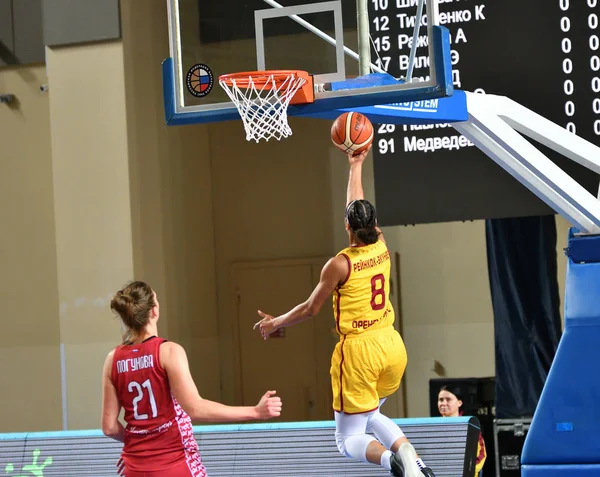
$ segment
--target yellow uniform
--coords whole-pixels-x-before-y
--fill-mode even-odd
[[[407,363],[407,357],[404,344],[399,334],[393,327],[395,316],[393,307],[389,300],[390,273],[391,265],[389,252],[384,242],[378,241],[373,244],[347,248],[337,254],[345,257],[349,265],[349,273],[344,283],[338,286],[334,292],[333,305],[337,331],[340,336],[340,340],[333,353],[330,373],[332,381],[333,399],[333,410],[350,414],[368,412],[378,408],[380,398],[387,397],[397,390]]]
[[[478,477],[482,469],[487,457],[487,453],[484,440],[481,432],[480,431],[478,442],[478,447],[476,460],[475,471],[475,477]]]

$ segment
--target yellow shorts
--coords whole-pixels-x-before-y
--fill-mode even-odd
[[[377,409],[380,398],[388,397],[398,389],[407,364],[407,355],[404,343],[398,332],[392,327],[367,332],[357,336],[351,335],[343,337],[336,346],[332,358],[330,373],[331,377],[333,396],[333,410],[353,414],[367,412]]]

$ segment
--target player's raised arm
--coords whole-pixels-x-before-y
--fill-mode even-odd
[[[347,189],[347,207],[352,202],[356,200],[364,200],[364,193],[362,183],[362,166],[372,146],[371,144],[367,149],[361,153],[357,155],[348,154],[348,160],[350,165]],[[385,242],[381,229],[376,224],[375,229],[381,241]]]
[[[192,420],[203,422],[230,422],[268,419],[280,416],[282,408],[281,398],[275,396],[275,391],[267,391],[256,406],[229,406],[202,398],[199,394],[190,372],[187,356],[182,346],[172,342],[164,342],[161,347],[161,364],[167,372],[172,394]]]
[[[348,154],[348,160],[350,165],[347,192],[347,199],[346,206],[351,202],[355,200],[360,200],[364,199],[364,193],[362,183],[362,166],[371,148],[371,144],[367,149],[361,153],[357,155]]]

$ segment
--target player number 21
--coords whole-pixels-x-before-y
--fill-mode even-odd
[[[385,278],[383,274],[376,274],[371,279],[371,292],[372,294],[370,303],[373,310],[380,310],[384,308],[386,299],[385,294]]]
[[[138,405],[140,401],[144,398],[144,389],[147,390],[151,408],[152,412],[152,418],[156,418],[158,413],[157,412],[157,407],[150,380],[149,379],[140,384],[135,381],[131,381],[128,386],[128,391],[132,393],[137,391],[137,396],[133,399],[134,417],[137,420],[146,420],[149,418],[148,414],[139,414],[138,409]]]

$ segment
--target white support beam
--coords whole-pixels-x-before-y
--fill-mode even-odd
[[[486,101],[495,112],[516,130],[576,162],[600,174],[600,149],[592,143],[556,124],[542,116],[506,97],[493,95],[486,95]]]
[[[499,102],[493,98],[489,101],[488,95],[467,93],[467,105],[469,113],[469,121],[453,124],[454,128],[463,134],[498,164],[557,212],[561,214],[582,232],[593,233],[600,233],[600,202],[592,195],[503,120],[495,109]],[[529,133],[542,143],[552,143],[558,148],[568,151],[567,157],[575,156],[582,161],[580,151],[574,152],[570,148],[571,139],[565,143],[561,143],[559,138],[552,136],[558,126],[546,120],[539,129],[528,123],[535,115],[526,118],[522,106],[510,110],[516,103],[507,101],[502,104],[502,116],[513,118],[520,118],[519,123],[524,123],[531,127],[520,126],[521,132]],[[588,142],[585,153],[590,154],[595,151],[596,156],[600,158],[600,149]],[[543,126],[549,123],[552,127],[544,131]]]

